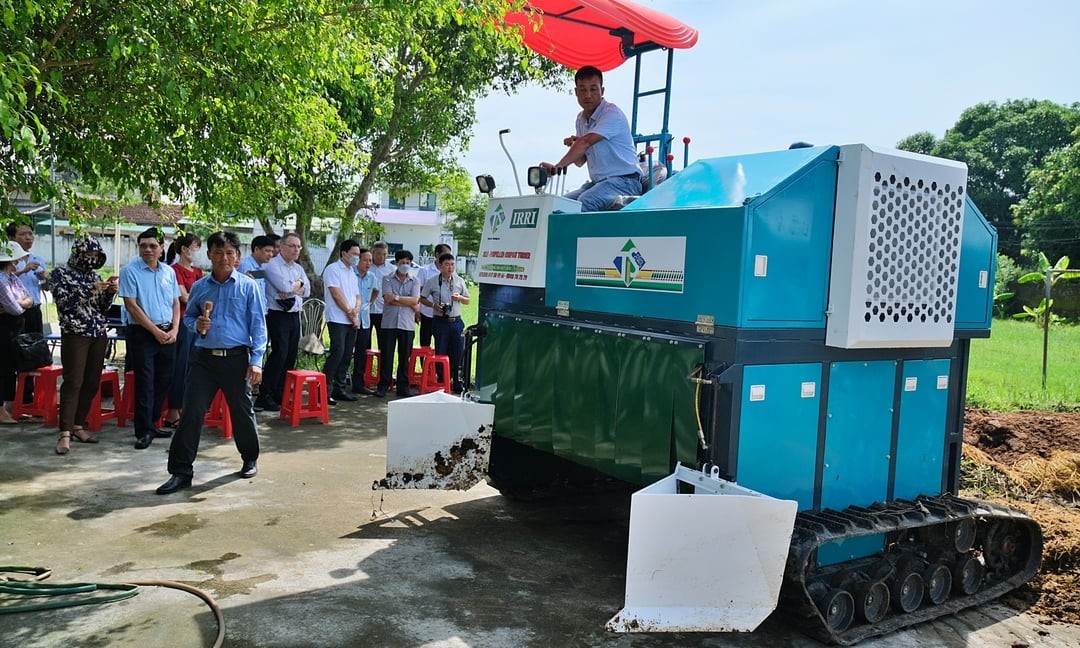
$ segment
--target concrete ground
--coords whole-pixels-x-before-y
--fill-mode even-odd
[[[294,647],[319,646],[435,647],[572,646],[819,646],[791,630],[775,614],[754,634],[615,635],[604,631],[604,623],[623,605],[627,510],[609,500],[583,497],[560,503],[511,502],[483,484],[465,492],[372,491],[370,484],[384,474],[386,401],[367,398],[333,408],[330,426],[310,421],[292,429],[269,414],[259,414],[262,449],[258,477],[248,481],[232,476],[241,463],[233,445],[213,429],[205,430],[193,489],[162,497],[152,491],[166,479],[167,440],[158,440],[146,451],[133,450],[133,430],[107,424],[97,445],[74,443],[69,456],[54,455],[55,432],[36,421],[0,430],[0,564],[51,567],[54,582],[172,579],[209,591],[222,608],[227,630],[225,646]],[[201,600],[180,591],[148,587],[129,601],[34,613],[0,615],[0,646],[210,646],[216,633],[213,617]],[[999,605],[991,605],[860,644],[875,647],[924,646],[1080,646],[1080,626],[1053,624]]]

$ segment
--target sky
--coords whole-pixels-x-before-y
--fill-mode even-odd
[[[941,138],[965,109],[981,102],[1031,98],[1070,104],[1080,100],[1080,1],[1066,0],[636,0],[640,3],[675,17],[698,30],[700,39],[692,49],[675,51],[669,131],[675,137],[676,169],[683,167],[682,137],[690,137],[689,160],[783,149],[796,140],[820,145],[862,143],[887,147],[916,132],[928,131]],[[515,96],[493,95],[477,103],[478,120],[469,147],[459,159],[471,175],[492,174],[500,195],[517,195],[509,160],[500,146],[498,131],[509,128],[504,141],[514,159],[523,188],[526,167],[545,161],[555,162],[564,152],[563,138],[573,133],[574,117],[579,110],[569,82],[563,89],[522,88]],[[633,87],[633,61],[604,75],[605,97],[631,115]],[[658,52],[644,56],[642,89],[662,86],[666,56]],[[656,132],[661,127],[659,101],[641,106],[640,131]],[[568,175],[566,187],[572,189],[588,178],[583,168]]]

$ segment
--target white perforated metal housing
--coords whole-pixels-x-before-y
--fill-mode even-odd
[[[842,147],[838,176],[826,340],[826,345],[844,348],[939,347],[953,343],[967,170],[963,163],[889,149],[873,148],[861,144]]]

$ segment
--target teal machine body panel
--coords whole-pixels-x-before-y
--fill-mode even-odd
[[[824,324],[838,147],[821,147],[697,162],[621,211],[584,214],[552,214],[549,233],[546,305],[554,309],[563,301],[573,310],[694,323],[701,314],[713,318],[715,325],[751,328],[821,328]]]
[[[745,366],[741,400],[743,404],[739,427],[746,430],[769,430],[766,434],[740,435],[737,453],[741,484],[754,490],[770,492],[774,497],[798,501],[801,510],[813,509],[814,503],[814,488],[817,461],[818,421],[820,406],[821,365],[816,363]]]
[[[478,386],[496,402],[496,441],[509,440],[516,454],[493,449],[492,476],[513,481],[546,456],[630,483],[647,484],[676,461],[717,465],[723,477],[768,495],[798,501],[800,511],[822,511],[955,491],[958,484],[965,380],[970,339],[989,335],[996,233],[965,195],[960,242],[934,248],[937,237],[925,236],[914,246],[900,234],[892,249],[942,257],[942,267],[958,263],[953,338],[921,346],[917,341],[845,346],[829,343],[828,323],[838,310],[837,265],[860,256],[838,229],[840,205],[855,198],[842,190],[848,147],[825,146],[697,161],[619,212],[550,213],[546,241],[546,278],[543,288],[484,284],[481,290],[481,317],[493,337],[479,345]],[[880,535],[823,547],[817,560],[826,564],[881,551]],[[870,181],[876,195],[909,190],[907,179],[894,170]],[[867,305],[895,281],[865,288]],[[905,211],[900,222],[922,224]],[[932,204],[933,196],[921,194],[920,205]],[[851,304],[862,306],[858,286]]]

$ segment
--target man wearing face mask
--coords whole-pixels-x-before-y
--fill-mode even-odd
[[[382,355],[380,359],[380,380],[376,396],[384,397],[389,389],[392,377],[393,353],[396,347],[398,360],[397,377],[397,396],[409,396],[409,370],[408,361],[412,349],[416,322],[416,315],[419,311],[420,283],[410,272],[413,254],[406,250],[401,250],[395,253],[396,272],[383,278],[382,295],[384,302],[382,322],[382,338],[387,343],[385,348],[380,344]]]
[[[323,368],[330,391],[329,404],[334,406],[338,400],[355,401],[356,397],[346,392],[345,387],[348,366],[359,326],[359,314],[361,306],[356,271],[360,261],[360,246],[355,240],[348,239],[339,244],[339,261],[327,266],[323,273],[325,313],[330,336],[330,351]]]

